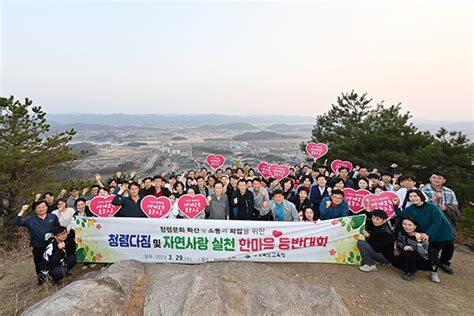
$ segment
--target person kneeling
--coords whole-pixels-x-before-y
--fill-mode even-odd
[[[415,218],[411,217],[404,217],[401,222],[402,228],[398,234],[397,241],[397,247],[401,253],[392,259],[392,265],[400,269],[404,272],[403,279],[407,281],[411,281],[415,279],[415,274],[417,270],[431,271],[431,280],[434,282],[439,283],[439,278],[435,269],[437,267],[431,265],[429,255],[429,243],[418,230],[418,224]]]
[[[395,240],[391,228],[387,222],[388,218],[387,213],[379,209],[377,209],[372,212],[372,218],[373,228],[368,231],[364,231],[365,240],[358,240],[357,245],[361,254],[361,256],[365,264],[358,268],[362,271],[367,272],[378,271],[374,262],[379,262],[383,264],[388,264],[393,257],[393,245]]]
[[[47,246],[43,256],[41,274],[44,279],[51,279],[53,283],[57,283],[61,279],[66,276],[68,272],[72,269],[76,262],[75,253],[75,246],[74,241],[68,238],[67,230],[66,227],[60,226],[54,228],[52,232],[53,236],[51,243]]]

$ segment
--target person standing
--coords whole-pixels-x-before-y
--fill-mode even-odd
[[[225,220],[229,219],[229,206],[227,196],[223,194],[223,185],[221,181],[217,181],[214,185],[214,193],[210,194],[207,198],[208,204],[206,208],[206,213],[210,215],[208,215],[208,219],[218,219]]]
[[[24,226],[28,228],[30,236],[30,246],[32,247],[33,259],[38,280],[38,285],[43,284],[44,280],[40,277],[41,269],[41,262],[46,248],[48,244],[48,241],[46,235],[52,232],[53,229],[60,226],[58,219],[58,217],[50,213],[47,213],[48,209],[48,204],[43,200],[35,202],[32,207],[36,214],[36,215],[23,218],[24,214],[29,207],[28,205],[23,205],[15,220],[15,225],[20,226]]]

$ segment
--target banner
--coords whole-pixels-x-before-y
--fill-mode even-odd
[[[365,214],[316,222],[227,221],[223,220],[156,219],[136,218],[98,218],[76,217],[75,224],[77,248],[76,252],[77,262],[102,262],[107,263],[130,259],[145,262],[178,263],[192,264],[216,261],[295,262],[320,262],[346,264],[361,264],[361,258],[356,244],[358,239],[364,239],[363,232],[365,228]]]

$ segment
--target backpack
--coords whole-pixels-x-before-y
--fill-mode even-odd
[[[448,204],[447,203],[446,208],[443,212],[451,223],[452,223],[453,227],[457,226],[457,224],[460,220],[462,216],[462,214],[458,206],[453,204]]]

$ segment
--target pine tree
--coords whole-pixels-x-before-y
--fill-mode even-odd
[[[0,212],[0,224],[5,228],[0,235],[0,241],[4,241],[12,236],[13,220],[21,204],[29,202],[35,189],[42,187],[55,179],[56,175],[64,163],[74,160],[76,156],[68,145],[75,133],[73,129],[55,134],[50,133],[50,127],[45,120],[46,113],[38,106],[33,106],[33,102],[26,98],[23,104],[12,96],[10,98],[0,97]]]

